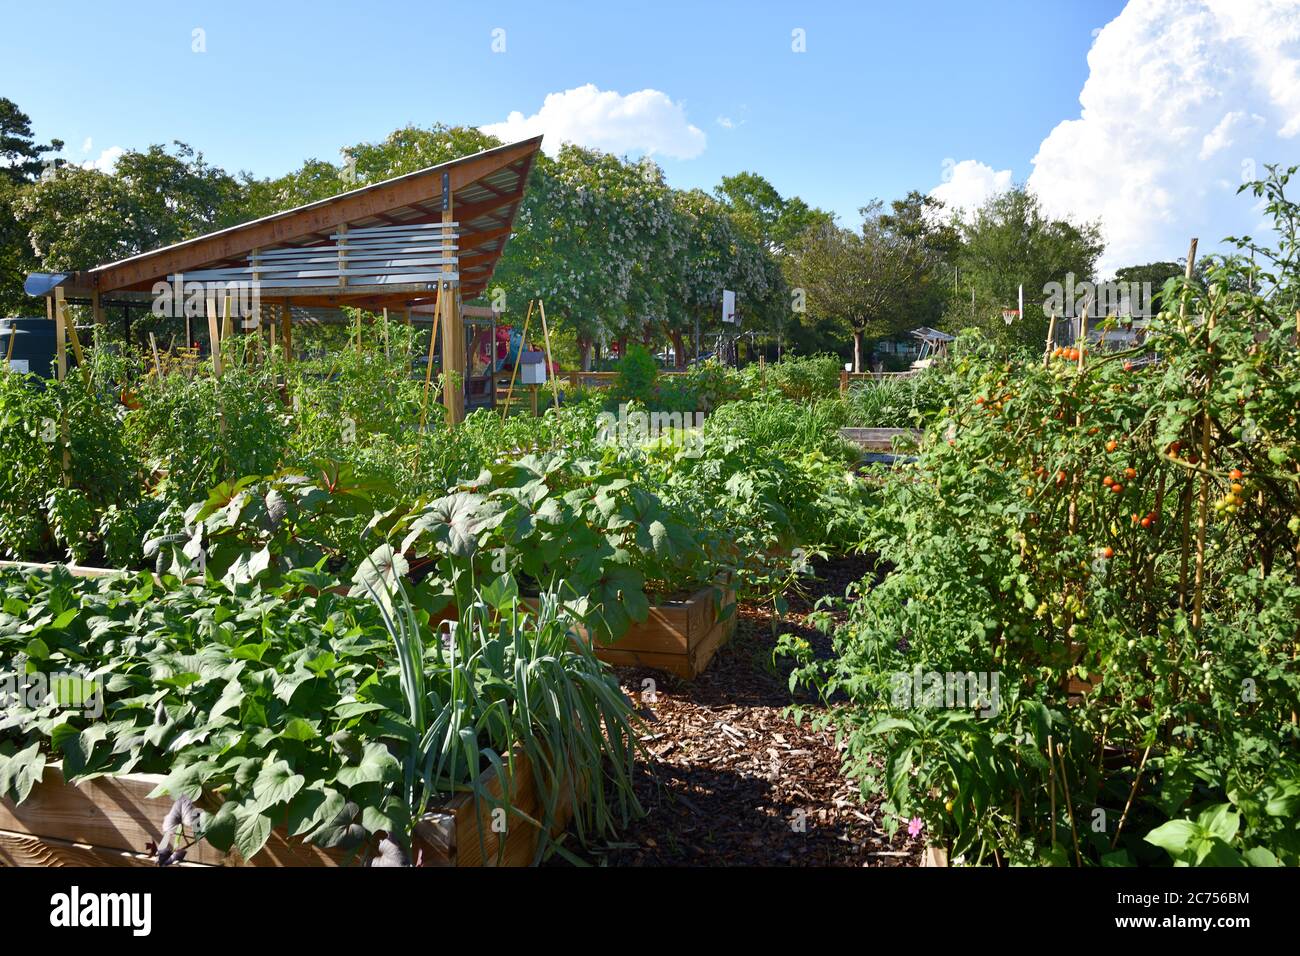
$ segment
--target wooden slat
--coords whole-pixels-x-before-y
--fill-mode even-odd
[[[461,224],[456,221],[434,221],[436,222],[400,224],[382,227],[360,228],[343,233],[334,233],[329,236],[333,239],[338,239],[345,235],[349,237],[376,237],[380,238],[408,234],[419,235],[432,233],[439,234],[455,229]]]
[[[74,843],[49,837],[40,837],[0,830],[0,866],[17,867],[90,867],[94,868],[115,867],[157,867],[156,859],[149,855]],[[205,866],[191,861],[187,859],[178,865],[184,867]]]
[[[173,803],[170,799],[146,797],[166,777],[155,774],[130,774],[96,778],[79,785],[67,784],[57,764],[46,765],[43,780],[34,786],[27,800],[16,806],[8,799],[0,800],[0,830],[134,853],[146,853],[146,843],[160,841],[162,822]],[[265,849],[252,860],[253,866],[338,865],[346,858],[290,838],[281,831],[274,831]],[[189,857],[193,862],[220,865],[248,865],[235,853],[225,854],[203,842],[190,849]]]
[[[286,278],[319,278],[343,276],[365,276],[399,274],[424,274],[426,270],[420,267],[432,266],[457,265],[457,258],[412,257],[372,263],[353,265],[353,258],[349,255],[347,268],[316,267],[311,264],[287,263],[272,267],[260,266],[258,270],[263,284],[276,282]],[[228,270],[215,270],[189,274],[186,278],[198,281],[251,281],[254,269],[237,268]]]

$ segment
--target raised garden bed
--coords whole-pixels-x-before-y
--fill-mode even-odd
[[[895,451],[895,440],[902,437],[908,445],[917,441],[924,435],[921,431],[908,428],[894,428],[878,427],[868,428],[846,427],[840,429],[839,433],[842,438],[856,444],[866,452],[889,453]]]
[[[664,670],[684,679],[693,679],[705,670],[714,655],[735,634],[737,617],[734,611],[723,616],[723,610],[735,602],[735,590],[719,587],[705,587],[681,601],[668,601],[652,605],[646,622],[633,625],[618,641],[597,642],[597,657],[613,665],[649,667]]]
[[[66,782],[57,765],[50,764],[23,804],[15,806],[10,799],[0,800],[0,866],[156,866],[146,847],[161,840],[162,822],[173,802],[167,798],[148,798],[148,794],[164,779],[164,775],[135,773],[95,778],[79,785]],[[454,796],[417,823],[413,848],[416,862],[424,866],[526,866],[534,862],[540,831],[519,813],[539,820],[545,815],[528,762],[520,757],[512,783],[511,807],[520,812],[509,815],[503,835],[492,830],[492,804],[482,800],[476,809],[472,794]],[[357,862],[356,855],[346,851],[326,850],[293,838],[277,828],[262,851],[247,861],[234,850],[226,854],[202,841],[188,849],[186,863],[201,865],[277,867],[282,866],[330,867]],[[495,796],[500,793],[500,780],[491,769],[480,779]],[[572,808],[561,805],[552,831],[558,833],[566,826]]]

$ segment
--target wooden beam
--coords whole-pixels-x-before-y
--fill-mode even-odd
[[[84,273],[101,293],[124,288],[217,261],[247,255],[253,248],[284,245],[314,234],[333,230],[338,222],[380,217],[384,213],[429,200],[431,183],[447,175],[449,191],[453,192],[537,152],[542,138],[536,138],[488,151],[323,200],[105,266]]]

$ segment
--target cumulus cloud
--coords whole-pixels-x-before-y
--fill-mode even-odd
[[[1235,188],[1243,181],[1264,175],[1264,163],[1295,161],[1300,122],[1300,0],[1132,0],[1118,16],[1099,31],[1088,56],[1090,73],[1080,94],[1081,115],[1058,124],[1040,144],[1028,182],[1050,215],[1100,221],[1107,248],[1099,269],[1104,273],[1126,264],[1182,257],[1192,235],[1212,249],[1226,234],[1258,233],[1259,213]]]
[[[513,110],[505,121],[484,126],[483,131],[508,142],[545,134],[544,149],[553,154],[566,142],[619,154],[661,155],[672,159],[688,159],[700,156],[706,145],[706,134],[688,121],[684,106],[661,91],[647,89],[625,95],[587,85],[547,95],[539,111],[529,116]]]
[[[993,196],[1007,190],[1012,184],[1012,170],[996,170],[987,164],[971,159],[957,162],[950,158],[944,161],[943,182],[929,192],[931,196],[942,201],[945,205],[944,214],[954,211],[958,212],[964,220],[970,221],[977,209]]]
[[[1103,276],[1124,265],[1181,258],[1194,235],[1205,252],[1216,248],[1225,235],[1262,234],[1263,219],[1252,198],[1235,192],[1241,183],[1265,175],[1265,163],[1295,164],[1300,137],[1300,0],[1131,0],[1116,18],[1095,32],[1088,58],[1089,74],[1080,94],[1081,114],[1054,127],[1038,147],[1027,186],[1038,195],[1048,215],[1101,223],[1106,249],[1098,268]],[[1011,175],[972,159],[945,165],[944,181],[931,194],[964,211],[1010,184]]]
[[[83,162],[81,166],[86,169],[94,169],[106,173],[112,173],[119,158],[124,154],[125,148],[118,146],[112,146],[102,151],[96,159]]]

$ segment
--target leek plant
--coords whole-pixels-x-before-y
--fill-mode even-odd
[[[457,619],[444,622],[445,633],[432,633],[428,614],[413,605],[404,582],[403,560],[389,548],[381,565],[372,554],[368,573],[358,580],[378,606],[398,659],[401,688],[411,728],[406,753],[397,755],[403,766],[403,797],[411,811],[412,826],[435,802],[454,792],[472,792],[477,810],[483,802],[504,810],[508,821],[537,827],[540,833],[535,863],[554,850],[574,860],[551,835],[564,807],[571,807],[579,841],[610,835],[642,811],[632,788],[633,761],[640,746],[633,707],[608,668],[596,658],[591,643],[576,637],[575,622],[554,592],[542,593],[535,609],[522,603],[514,577],[504,574],[482,587],[475,585],[468,562],[453,567],[453,592],[458,595]],[[530,766],[542,810],[538,819],[511,805],[512,782],[522,759]],[[482,771],[491,769],[500,780],[499,795],[491,791]]]

